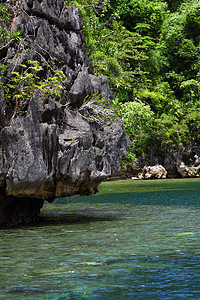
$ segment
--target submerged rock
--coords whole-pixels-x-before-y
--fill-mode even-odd
[[[38,60],[43,67],[43,71],[40,75],[42,80],[52,75],[52,68],[49,63],[55,57],[54,66],[59,70],[63,71],[67,79],[63,84],[64,88],[60,100],[53,96],[47,99],[36,93],[29,103],[25,115],[18,115],[13,119],[14,108],[13,99],[7,102],[3,88],[0,88],[0,224],[18,224],[35,220],[44,200],[51,201],[56,197],[63,197],[78,194],[91,194],[97,192],[99,183],[106,178],[116,173],[120,168],[120,160],[126,155],[127,141],[125,134],[123,122],[119,119],[113,119],[112,111],[108,108],[113,95],[109,88],[107,77],[93,75],[93,68],[84,47],[84,37],[81,31],[83,23],[76,7],[67,7],[63,0],[55,1],[19,0],[7,5],[13,16],[11,24],[11,30],[20,30],[24,41],[17,44],[11,43],[0,55],[7,67],[4,76],[5,85],[11,77],[11,71],[21,71],[20,65],[28,60]],[[104,107],[97,103],[89,102],[83,104],[86,95],[92,95],[98,92],[107,99]]]

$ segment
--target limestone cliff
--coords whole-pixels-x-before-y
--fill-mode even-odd
[[[21,65],[28,61],[37,59],[44,68],[40,78],[47,78],[53,74],[49,63],[53,60],[56,68],[63,71],[66,76],[61,99],[53,98],[44,100],[37,93],[31,100],[24,115],[18,115],[13,119],[14,105],[12,99],[6,100],[4,88],[0,88],[0,224],[14,224],[32,221],[36,218],[44,200],[52,201],[56,197],[62,197],[77,194],[87,194],[96,193],[100,182],[120,169],[120,159],[124,157],[126,153],[127,143],[122,120],[112,118],[112,113],[108,108],[113,95],[109,88],[107,78],[103,76],[94,76],[92,66],[84,47],[84,37],[81,31],[83,22],[76,7],[67,7],[63,0],[19,0],[7,2],[7,6],[12,15],[11,30],[20,30],[23,40],[17,44],[13,42],[0,48],[0,59],[7,67],[3,79],[5,85],[10,78],[12,71],[21,72]],[[106,107],[96,106],[89,102],[83,104],[84,98],[97,92],[107,98]]]

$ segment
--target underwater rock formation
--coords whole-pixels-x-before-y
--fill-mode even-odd
[[[17,43],[11,42],[0,48],[0,58],[7,67],[3,77],[4,86],[10,79],[13,71],[21,72],[21,64],[25,64],[29,60],[38,60],[43,68],[39,78],[45,79],[52,75],[52,68],[49,62],[54,61],[54,68],[63,71],[67,78],[63,84],[64,88],[60,99],[52,96],[48,98],[42,98],[40,94],[36,93],[29,102],[25,114],[13,116],[14,108],[13,99],[6,99],[4,89],[0,87],[0,224],[18,224],[35,220],[44,200],[51,201],[56,197],[63,197],[78,194],[90,194],[98,192],[98,186],[102,180],[116,173],[120,168],[120,160],[126,155],[127,141],[125,134],[123,122],[119,119],[115,119],[109,107],[113,95],[109,87],[107,77],[93,75],[93,67],[87,55],[84,44],[84,36],[82,30],[83,22],[76,7],[67,7],[63,0],[17,0],[6,4],[12,16],[10,24],[10,30],[20,30],[22,41]],[[84,100],[87,95],[92,95],[98,92],[107,99],[104,106],[97,103]]]

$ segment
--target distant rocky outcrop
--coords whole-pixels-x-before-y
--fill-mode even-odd
[[[165,179],[167,175],[167,171],[165,169],[162,165],[157,165],[153,166],[146,166],[143,168],[141,173],[138,173],[138,178],[141,179]]]
[[[200,165],[196,166],[187,166],[182,162],[178,168],[177,169],[178,175],[179,173],[181,177],[185,178],[192,177],[192,178],[196,177],[200,177]]]
[[[200,163],[199,156],[195,155],[193,164],[191,165],[185,165],[184,161],[176,165],[171,165],[165,168],[164,166],[157,164],[152,166],[136,167],[128,166],[127,169],[121,170],[115,174],[116,175],[110,177],[109,180],[121,180],[119,179],[125,180],[129,179],[136,180],[156,179],[177,178],[196,178],[200,177]]]
[[[84,36],[82,30],[83,22],[76,7],[67,7],[63,0],[52,1],[46,0],[17,0],[8,2],[7,6],[12,15],[11,30],[19,29],[24,41],[17,44],[13,42],[0,50],[0,58],[7,67],[4,83],[9,79],[13,70],[20,72],[20,65],[29,60],[37,59],[43,67],[43,73],[41,77],[46,78],[52,74],[47,62],[55,58],[54,62],[57,69],[62,70],[67,78],[65,82],[61,99],[54,98],[43,100],[39,94],[35,94],[29,104],[25,115],[13,117],[13,100],[6,100],[4,89],[0,87],[0,224],[17,224],[35,220],[43,203],[44,199],[51,201],[56,197],[63,197],[78,194],[91,194],[97,192],[99,183],[120,170],[120,160],[126,155],[127,141],[125,134],[123,122],[119,119],[113,119],[109,105],[113,95],[109,88],[107,77],[93,75],[93,67],[87,55],[84,45]],[[106,106],[83,102],[86,96],[98,92],[107,99]]]

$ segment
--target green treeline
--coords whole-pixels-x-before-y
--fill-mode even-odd
[[[114,105],[119,116],[123,118],[127,134],[132,141],[127,158],[129,162],[133,164],[135,157],[141,156],[145,157],[151,147],[157,148],[158,155],[162,156],[167,151],[172,151],[198,140],[200,136],[200,27],[200,0],[183,1],[177,0],[90,0],[79,0],[77,1],[66,1],[66,5],[78,5],[85,22],[84,33],[86,37],[86,44],[89,56],[92,61],[97,75],[106,75],[115,94]]]

